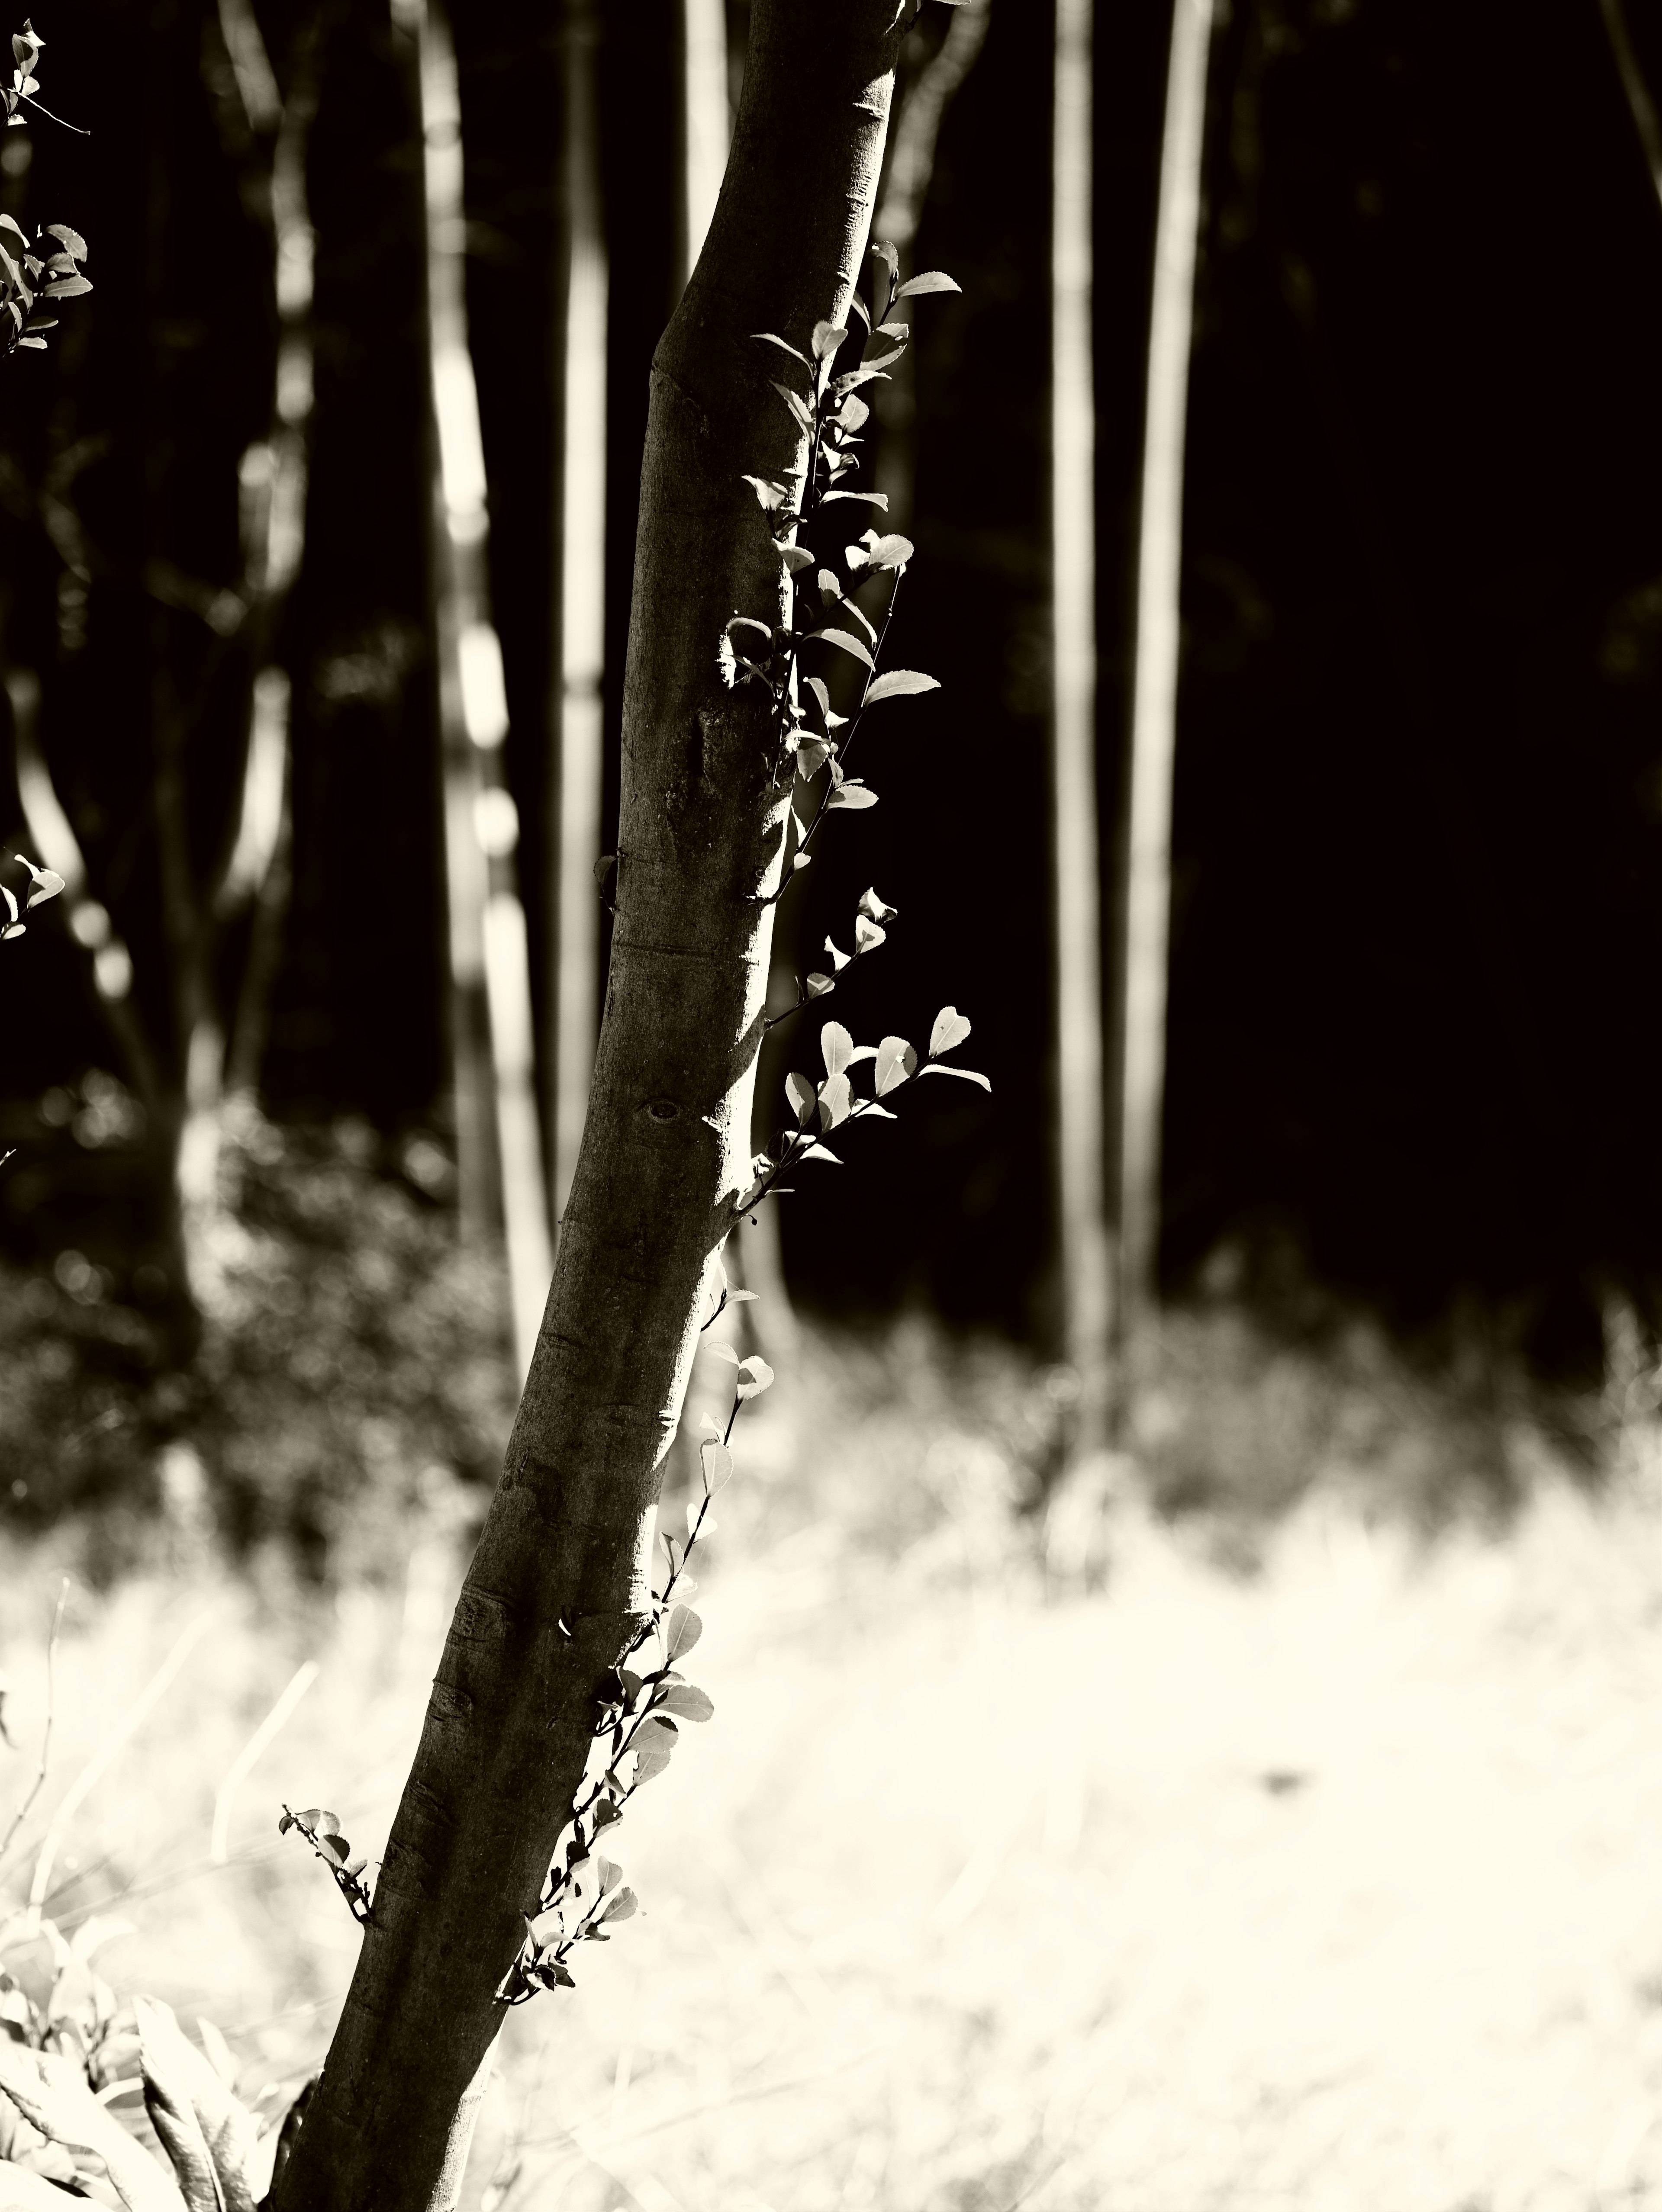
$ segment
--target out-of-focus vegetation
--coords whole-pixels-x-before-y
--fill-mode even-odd
[[[0,1450],[14,1528],[47,1528],[68,1516],[82,1533],[81,1560],[95,1577],[151,1551],[157,1507],[174,1526],[208,1530],[236,1557],[278,1541],[307,1568],[348,1579],[399,1569],[401,1527],[413,1505],[471,1493],[479,1505],[498,1472],[514,1404],[501,1275],[490,1253],[461,1251],[442,1197],[450,1170],[439,1146],[420,1133],[389,1146],[362,1122],[281,1131],[247,1103],[228,1109],[219,1157],[219,1206],[198,1241],[204,1344],[188,1372],[171,1367],[137,1284],[77,1249],[59,1254],[52,1273],[0,1273]],[[89,1077],[77,1093],[48,1093],[44,1111],[64,1123],[64,1148],[117,1139],[131,1105],[113,1079]]]
[[[1574,1462],[1520,1401],[1505,1416],[1511,1511],[1484,1478],[1432,1529],[1404,1465],[1458,1472],[1480,1430],[1476,1390],[1357,1351],[1342,1383],[1310,1354],[1259,1346],[1227,1310],[1175,1325],[1166,1411],[1110,1470],[1098,1596],[1043,1554],[1041,1522],[1021,1516],[1068,1417],[1068,1378],[987,1339],[954,1344],[920,1318],[867,1339],[807,1328],[802,1358],[747,1415],[703,1581],[698,1672],[717,1712],[633,1810],[618,1852],[643,1906],[569,1992],[509,2024],[464,2204],[664,2208],[1077,2212],[1127,2197],[1157,2212],[1254,2194],[1300,2212],[1336,2204],[1549,2212],[1633,2201],[1660,2181],[1662,1914],[1641,1838],[1662,1814],[1662,1765],[1651,1719],[1662,1674],[1662,1460],[1651,1358],[1618,1321],[1609,1396],[1583,1404]],[[386,1835],[466,1555],[454,1492],[405,1499],[372,1581],[344,1547],[326,1583],[297,1575],[283,1547],[259,1548],[247,1577],[227,1575],[205,1492],[168,1491],[148,1565],[103,1591],[75,1591],[60,1648],[52,1782],[3,1870],[4,1903],[19,1902],[54,1802],[183,1629],[207,1613],[202,1641],[64,1836],[47,1905],[70,1934],[96,1913],[131,1923],[98,1960],[119,1991],[151,1990],[226,2031],[247,2097],[271,2111],[321,2057],[359,1936],[326,1873],[276,1826],[281,1804],[332,1804],[362,1850]],[[9,1543],[0,1583],[0,1659],[9,1680],[0,1802],[27,1782],[45,1709],[44,1644],[58,1562],[80,1548],[70,1525]],[[303,1660],[322,1672],[230,1806],[227,1864],[209,1851],[215,1802],[241,1747]],[[308,1187],[362,1223],[381,1185],[320,1143]],[[1233,1453],[1221,1378],[1198,1411],[1183,1378],[1206,1336],[1233,1349]],[[1370,1374],[1378,1425],[1372,1457],[1355,1443]],[[427,1219],[405,1192],[386,1219]]]

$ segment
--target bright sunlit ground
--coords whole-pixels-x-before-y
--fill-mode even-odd
[[[983,1411],[990,1382],[937,1372],[922,1347],[901,1388],[823,1348],[739,1431],[740,1467],[697,1602],[707,1630],[690,1669],[717,1708],[632,1808],[617,1849],[644,1913],[581,1959],[575,1995],[539,1998],[513,2019],[470,2178],[470,2206],[771,2212],[1195,2212],[1209,2204],[1319,2212],[1576,2212],[1650,2202],[1662,2179],[1662,1511],[1631,1483],[1595,1503],[1548,1471],[1507,1532],[1459,1525],[1429,1542],[1320,1488],[1270,1538],[1255,1576],[1215,1567],[1196,1528],[1171,1529],[1124,1497],[1114,1510],[1105,1591],[1047,1590],[1008,1506],[1017,1480]],[[176,1576],[75,1598],[58,1662],[58,1734],[43,1814],[192,1620],[213,1619],[156,1711],[87,1801],[60,1852],[64,1923],[100,1909],[132,1923],[100,1961],[122,1991],[150,1989],[222,2026],[246,2069],[245,2094],[295,2081],[323,2051],[356,1933],[320,1869],[274,1827],[279,1801],[334,1807],[357,1846],[375,1850],[389,1820],[461,1562],[435,1530],[387,1589],[307,1605],[272,1571],[253,1591],[192,1559],[185,1528]],[[27,1780],[43,1709],[42,1630],[54,1583],[48,1550],[15,1565],[3,1594],[9,1787]],[[214,1796],[253,1728],[304,1659],[322,1674],[236,1799],[226,1868],[208,1858]],[[40,1818],[10,1861],[13,1896],[27,1888]]]

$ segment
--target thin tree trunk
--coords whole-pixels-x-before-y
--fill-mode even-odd
[[[1100,1443],[1105,1425],[1110,1323],[1109,1253],[1105,1215],[1100,876],[1096,777],[1095,421],[1092,309],[1092,0],[1057,0],[1053,142],[1051,477],[1050,509],[1054,665],[1052,717],[1053,900],[1057,1054],[1057,1171],[1064,1350],[1081,1380],[1075,1447],[1088,1451]]]
[[[1122,1346],[1130,1345],[1155,1293],[1170,921],[1170,846],[1179,651],[1183,489],[1195,270],[1201,209],[1201,168],[1212,0],[1175,0],[1160,182],[1147,387],[1119,993],[1122,1049],[1119,1087],[1117,1329]]]
[[[749,1175],[751,1108],[773,909],[758,901],[778,883],[787,796],[764,771],[765,700],[721,688],[714,647],[735,608],[764,617],[782,605],[779,564],[743,474],[801,469],[807,459],[752,332],[773,330],[804,345],[818,318],[841,319],[862,262],[902,22],[892,0],[854,0],[816,12],[789,0],[758,0],[735,145],[704,256],[654,358],[625,687],[617,918],[606,1006],[584,1140],[563,1229],[550,1303],[502,1480],[459,1605],[379,1881],[357,1972],[319,2087],[276,2194],[282,2212],[424,2212],[453,2205],[502,2008],[495,1994],[515,1953],[589,1753],[598,1689],[644,1619],[658,1469],[677,1423],[709,1273]]]

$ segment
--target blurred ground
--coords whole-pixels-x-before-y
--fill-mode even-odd
[[[698,1604],[707,1629],[691,1669],[717,1709],[630,1810],[617,1850],[645,1911],[581,1964],[575,1993],[538,1999],[511,2021],[470,2179],[468,2204],[575,2212],[1191,2212],[1208,2204],[1413,2212],[1580,2212],[1662,2197],[1662,1504],[1648,1396],[1630,1375],[1607,1480],[1594,1489],[1514,1435],[1510,1510],[1484,1479],[1434,1527],[1378,1479],[1409,1446],[1340,1454],[1278,1515],[1248,1519],[1227,1495],[1174,1522],[1151,1509],[1160,1482],[1117,1470],[1102,1590],[1045,1584],[1032,1522],[1016,1518],[1054,1389],[1005,1352],[949,1349],[906,1326],[874,1346],[808,1334],[796,1374],[747,1413]],[[234,1578],[187,1510],[144,1572],[75,1597],[60,1653],[52,1781],[7,1865],[17,1898],[54,1799],[181,1630],[205,1609],[212,1623],[155,1712],[85,1803],[62,1848],[53,1908],[66,1928],[100,1911],[133,1923],[100,1957],[120,1990],[153,1990],[224,2027],[253,2090],[291,2085],[323,2051],[357,1940],[343,1904],[304,1849],[274,1832],[278,1802],[332,1806],[360,1849],[385,1835],[460,1565],[454,1515],[437,1495],[381,1583],[301,1582],[269,1551]],[[0,1789],[21,1790],[38,1743],[54,1538],[9,1554],[0,1595],[12,1753]],[[237,1798],[228,1867],[208,1863],[213,1800],[240,1747],[304,1658],[323,1672]],[[1273,1456],[1274,1422],[1245,1394],[1242,1451]],[[1156,1428],[1182,1432],[1193,1395],[1178,1389]]]

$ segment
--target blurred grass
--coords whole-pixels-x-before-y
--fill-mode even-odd
[[[617,1850],[645,1906],[563,1998],[540,1997],[508,2023],[466,2204],[653,2212],[1055,2212],[1266,2203],[1297,2212],[1542,2212],[1641,2204],[1662,2188],[1662,1461],[1654,1364],[1632,1319],[1616,1313],[1604,1399],[1544,1413],[1529,1389],[1417,1368],[1370,1333],[1301,1346],[1221,1306],[1172,1315],[1148,1359],[1127,1447],[1103,1479],[1102,1589],[1046,1571],[1036,1497],[1058,1463],[1070,1378],[994,1343],[953,1343],[918,1319],[864,1335],[808,1328],[796,1367],[745,1414],[699,1601],[707,1629],[691,1669],[717,1707],[630,1812]],[[51,1909],[65,1927],[113,1911],[133,1926],[100,1960],[113,1981],[214,2019],[271,2103],[320,2059],[350,1974],[357,1931],[320,1867],[275,1827],[279,1802],[332,1806],[359,1849],[380,1848],[411,1748],[481,1493],[473,1469],[507,1401],[490,1290],[458,1341],[475,1415],[428,1376],[381,1457],[363,1443],[420,1330],[402,1310],[460,1294],[416,1198],[332,1155],[305,1166],[335,1197],[225,1268],[252,1321],[216,1320],[237,1374],[239,1330],[265,1328],[260,1281],[358,1261],[388,1235],[430,1259],[377,1279],[386,1310],[306,1296],[237,1419],[285,1423],[303,1409],[307,1327],[339,1370],[301,1441],[240,1435],[222,1406],[156,1441],[128,1567],[75,1593],[60,1654],[52,1778],[0,1879],[15,1901],[56,1800],[188,1620],[212,1623],[168,1695],[88,1799],[61,1850]],[[0,1571],[0,1661],[10,1680],[0,1805],[26,1786],[44,1713],[44,1633],[59,1568],[113,1555],[99,1495],[52,1528],[12,1528]],[[292,1467],[323,1452],[326,1556],[283,1541],[277,1512],[247,1541],[238,1489],[280,1441]],[[321,1674],[241,1790],[226,1867],[208,1860],[214,1797],[240,1748],[304,1659]],[[331,1343],[394,1346],[364,1397]],[[231,1481],[214,1455],[226,1435],[247,1455]],[[198,1479],[164,1464],[188,1444]]]

